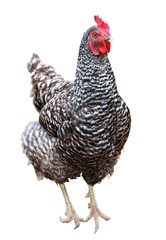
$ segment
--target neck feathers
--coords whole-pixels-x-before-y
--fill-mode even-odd
[[[74,94],[79,100],[79,104],[84,105],[94,103],[94,104],[98,101],[107,101],[112,96],[116,94],[117,94],[117,89],[113,72],[107,54],[106,54],[102,57],[93,55],[93,54],[90,49],[84,48],[82,47],[85,45],[81,46],[80,45],[80,50],[78,60],[76,72],[75,86],[74,90]]]

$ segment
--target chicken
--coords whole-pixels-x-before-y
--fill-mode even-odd
[[[32,90],[33,102],[39,114],[39,122],[33,122],[29,123],[22,135],[22,141],[23,149],[34,168],[38,179],[47,178],[56,182],[61,188],[66,204],[66,219],[59,218],[63,222],[69,222],[74,220],[76,229],[84,220],[78,216],[70,200],[65,187],[65,182],[78,177],[81,175],[88,185],[89,190],[86,196],[90,198],[89,208],[91,212],[85,220],[86,221],[94,217],[95,223],[95,232],[97,232],[99,225],[99,217],[109,221],[109,217],[102,213],[98,207],[95,196],[93,187],[96,183],[100,183],[107,175],[111,176],[129,134],[131,122],[130,113],[129,109],[118,93],[114,75],[111,65],[108,58],[108,53],[110,52],[111,42],[110,30],[109,25],[97,16],[93,17],[98,25],[90,28],[84,33],[80,46],[75,79],[74,83],[69,81],[65,81],[62,76],[57,74],[53,67],[43,64],[38,56],[35,53],[27,66],[32,78]]]

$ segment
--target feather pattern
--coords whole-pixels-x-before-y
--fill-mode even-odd
[[[37,178],[41,179],[45,177],[56,182],[57,183],[61,183],[66,182],[70,177],[70,179],[78,177],[80,174],[77,170],[76,172],[69,163],[70,162],[64,161],[62,160],[56,148],[57,140],[55,137],[49,135],[45,130],[39,123],[40,122],[32,122],[27,125],[27,126],[25,130],[22,135],[22,143],[23,149],[24,151],[34,168],[37,176]]]
[[[99,29],[95,26],[91,27],[84,35],[80,47],[76,72],[76,78],[74,83],[65,80],[59,75],[55,73],[54,69],[50,66],[42,64],[39,60],[38,56],[34,55],[29,65],[29,69],[32,73],[32,81],[33,87],[32,92],[34,105],[40,113],[39,120],[40,123],[33,123],[28,126],[23,135],[24,150],[31,161],[36,171],[48,178],[57,182],[68,181],[69,178],[76,178],[81,174],[88,184],[93,185],[101,181],[107,175],[113,173],[115,165],[120,155],[129,134],[130,128],[130,113],[128,107],[118,93],[114,75],[107,54],[103,55],[102,57],[94,55],[87,43],[89,33]],[[59,171],[63,173],[61,178]],[[39,138],[37,142],[37,135]]]
[[[66,219],[59,218],[63,222],[75,221],[75,228],[78,227],[83,219],[78,216],[69,199],[64,183],[70,179],[74,179],[82,175],[84,179],[89,186],[89,191],[87,195],[90,199],[89,207],[90,213],[85,221],[87,221],[94,217],[95,223],[95,233],[99,227],[99,217],[109,221],[109,217],[102,213],[98,207],[94,194],[93,185],[100,182],[107,175],[112,175],[115,165],[119,158],[130,131],[131,120],[129,109],[119,94],[117,88],[114,74],[107,54],[110,50],[109,38],[110,40],[109,25],[96,15],[95,18],[97,25],[90,28],[84,33],[80,46],[75,78],[75,82],[65,81],[62,76],[56,73],[53,67],[43,64],[37,55],[33,54],[31,61],[28,65],[28,69],[31,74],[32,82],[32,89],[31,93],[34,105],[39,113],[39,122],[32,122],[28,124],[22,135],[22,144],[23,150],[34,168],[38,179],[47,178],[59,184],[61,188],[66,204]]]

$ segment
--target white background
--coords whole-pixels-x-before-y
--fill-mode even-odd
[[[164,0],[141,0],[137,1],[129,0],[62,1],[51,0],[43,1],[23,1],[19,0],[9,1],[1,1],[0,8],[0,108],[0,138],[1,142],[0,177],[0,239],[6,240],[11,239],[23,240],[32,239],[86,239],[107,239],[118,240],[122,239],[133,240],[157,239],[166,240],[166,180],[166,155],[165,151],[166,143],[165,139],[166,133],[166,90],[165,86],[166,76],[165,70],[166,58],[166,18]],[[74,80],[79,45],[84,31],[95,24],[93,18],[96,13],[110,25],[110,31],[115,41],[111,49],[109,56],[116,78],[119,92],[130,108],[132,117],[132,126],[131,133],[124,152],[115,168],[114,174],[110,180],[106,179],[95,187],[98,204],[102,211],[111,216],[111,220],[106,222],[100,218],[100,228],[97,234],[93,235],[94,225],[93,219],[83,224],[77,229],[73,231],[74,223],[62,224],[59,220],[59,215],[64,216],[65,208],[64,201],[59,188],[56,184],[48,180],[37,182],[32,166],[27,166],[27,160],[21,149],[20,138],[22,132],[29,121],[37,120],[38,116],[29,97],[31,87],[29,74],[26,68],[26,64],[30,59],[33,52],[38,53],[44,62],[54,66],[57,72],[63,75],[65,79]],[[87,207],[88,199],[83,198],[87,192],[86,184],[81,178],[66,184],[72,202],[79,215],[85,218],[89,212]]]

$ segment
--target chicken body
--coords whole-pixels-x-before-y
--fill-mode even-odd
[[[25,130],[22,136],[23,148],[35,169],[37,176],[41,178],[45,177],[60,184],[64,183],[70,179],[76,178],[82,175],[87,184],[91,186],[100,182],[107,175],[111,175],[127,139],[129,134],[131,121],[128,107],[118,93],[114,75],[107,54],[105,54],[101,57],[94,55],[87,43],[88,36],[92,31],[99,30],[95,25],[84,34],[80,47],[76,72],[76,78],[74,83],[64,80],[60,75],[56,74],[53,68],[42,63],[37,55],[33,55],[32,59],[28,66],[29,71],[32,73],[32,94],[34,104],[39,113],[39,122],[30,123]]]
[[[48,132],[54,136],[58,136],[58,143],[56,147],[58,151],[62,161],[67,161],[82,174],[83,177],[88,184],[93,185],[101,181],[106,175],[111,174],[129,134],[130,124],[130,116],[128,108],[118,93],[113,72],[107,55],[104,55],[102,59],[94,55],[89,49],[86,43],[88,32],[86,32],[83,38],[80,48],[76,73],[76,78],[74,86],[70,91],[65,91],[61,92],[50,100],[41,110],[39,119],[40,123]]]

